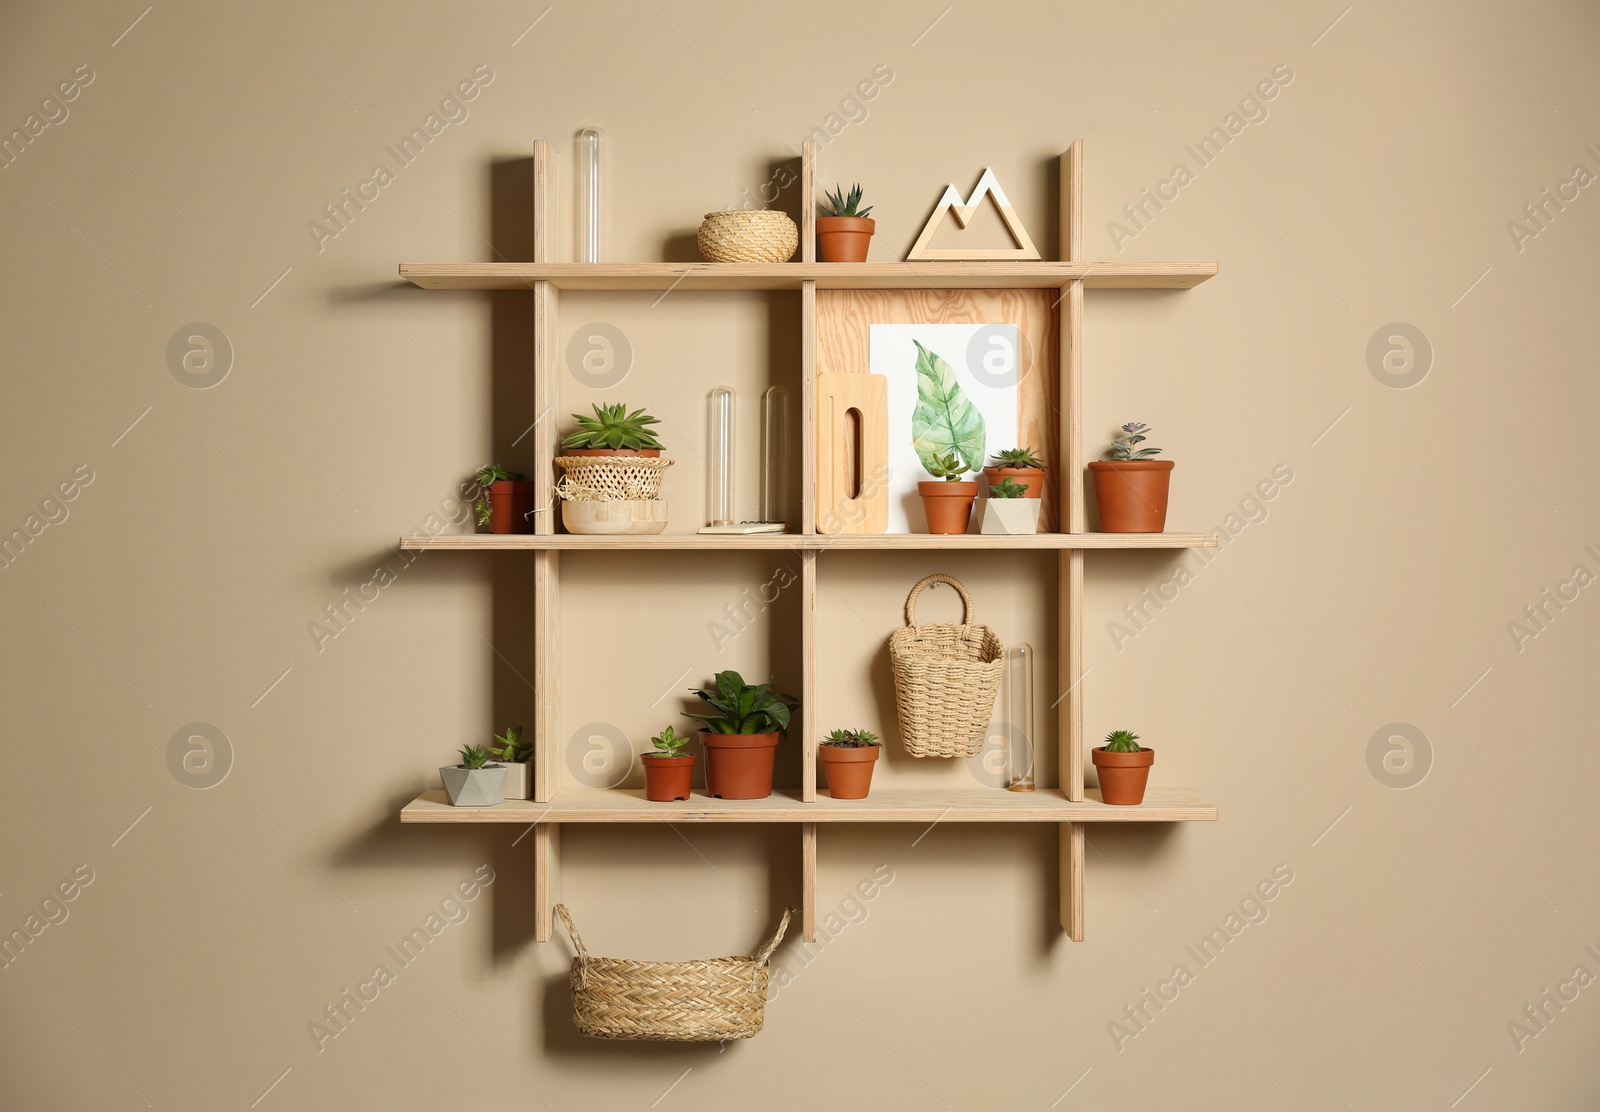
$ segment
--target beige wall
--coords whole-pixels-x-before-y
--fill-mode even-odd
[[[518,41],[543,4],[155,4],[109,5],[9,4],[0,15],[0,127],[57,116],[0,175],[5,357],[0,528],[47,525],[0,574],[5,755],[0,927],[39,930],[0,975],[0,1105],[15,1109],[466,1108],[561,1108],[1047,1108],[1138,1108],[1579,1108],[1596,1101],[1600,988],[1570,978],[1599,972],[1593,674],[1599,604],[1586,589],[1520,650],[1507,624],[1583,566],[1600,575],[1588,432],[1595,418],[1596,196],[1587,188],[1520,250],[1507,222],[1600,157],[1593,5],[1358,4],[1322,37],[1342,5],[962,5],[896,5],[558,4]],[[1089,557],[1089,731],[1132,725],[1159,751],[1155,783],[1192,785],[1222,808],[1217,825],[1092,830],[1087,942],[1067,944],[1055,924],[1055,832],[1036,828],[824,829],[817,903],[854,919],[824,945],[788,948],[765,1034],[727,1049],[588,1044],[572,1035],[561,986],[569,945],[531,942],[531,842],[506,829],[400,828],[395,814],[458,745],[530,717],[527,558],[432,554],[406,566],[390,549],[485,459],[526,462],[528,299],[401,289],[396,263],[526,256],[525,158],[541,136],[566,159],[577,127],[606,128],[609,259],[681,258],[701,213],[736,200],[881,65],[893,76],[823,153],[822,180],[863,181],[879,206],[875,259],[899,258],[941,187],[993,166],[1040,245],[1055,243],[1050,159],[1075,136],[1087,141],[1090,257],[1221,260],[1222,276],[1191,292],[1088,295],[1089,426],[1148,420],[1177,466],[1173,527],[1214,528],[1282,464],[1294,480],[1121,651],[1105,623],[1197,556],[1105,554]],[[565,833],[562,890],[597,952],[672,958],[747,951],[797,891],[800,849],[793,829],[579,830]],[[612,721],[636,739],[663,719],[645,705],[685,666],[795,672],[791,611],[716,652],[703,626],[773,560],[571,560],[562,722]],[[795,310],[782,297],[569,297],[562,327],[608,319],[633,337],[638,364],[612,396],[660,407],[697,444],[703,391],[721,381],[746,390],[794,375]],[[823,577],[830,714],[873,722],[875,649],[909,583],[942,560],[830,558]],[[454,125],[321,250],[307,228],[479,64],[495,75]],[[1268,109],[1119,251],[1107,226],[1280,65],[1293,72]],[[1004,636],[1047,635],[1050,562],[1022,555],[955,560]],[[1392,321],[1422,330],[1435,361],[1419,386],[1393,390],[1368,370],[1368,339]],[[196,391],[168,371],[168,340],[193,321],[219,329],[235,352],[226,380]],[[1369,766],[1369,738],[1398,720],[1430,740],[1430,774],[1406,791]],[[495,882],[407,969],[385,953],[485,865]],[[1209,969],[1186,953],[1281,866],[1292,878]],[[384,962],[396,981],[320,1053],[308,1025]],[[217,728],[232,750],[210,774],[169,768],[169,738],[196,721]],[[308,625],[383,565],[396,579],[321,651]],[[1122,1049],[1110,1024],[1182,963],[1194,980]],[[1579,995],[1520,1047],[1511,1021],[1563,982]],[[668,490],[692,519],[702,479],[683,450]],[[38,105],[82,64],[93,77],[60,112]],[[883,866],[892,880],[858,911],[849,893]],[[38,507],[82,467],[72,501]],[[565,379],[564,412],[591,399]]]

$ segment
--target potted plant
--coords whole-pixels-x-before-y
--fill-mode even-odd
[[[507,534],[532,531],[532,524],[529,519],[534,509],[534,484],[524,473],[508,471],[502,464],[492,464],[481,468],[477,475],[477,481],[480,491],[474,506],[478,526],[488,525],[493,534]]]
[[[1032,448],[1022,447],[1000,451],[995,456],[993,465],[984,468],[985,482],[992,487],[1009,478],[1023,487],[1025,497],[1032,499],[1042,499],[1045,466]]]
[[[990,498],[986,501],[981,526],[981,533],[1019,535],[1036,533],[1042,501],[1025,497],[1025,488],[1008,476],[998,484],[989,488]]]
[[[918,491],[923,503],[929,534],[965,534],[968,530],[972,507],[978,493],[978,482],[962,480],[961,476],[970,470],[967,464],[952,453],[935,456],[923,464],[934,477],[935,481],[918,481]]]
[[[667,503],[659,498],[664,471],[673,461],[661,458],[663,447],[651,427],[660,421],[642,408],[630,411],[624,403],[593,406],[593,416],[573,414],[579,429],[565,439],[557,462],[565,473],[555,492],[562,502],[561,520],[569,532],[588,535],[657,534],[667,526]]]
[[[672,726],[668,726],[651,739],[655,750],[641,754],[646,776],[646,799],[650,801],[666,802],[690,799],[692,789],[692,775],[695,755],[682,752],[691,739],[677,734]]]
[[[726,670],[716,674],[713,690],[691,689],[712,711],[687,714],[703,723],[699,732],[707,757],[707,794],[724,799],[763,799],[771,794],[776,746],[790,722],[791,707],[799,704],[793,697],[771,691],[771,684],[747,685],[738,671]]]
[[[509,727],[503,735],[494,735],[494,743],[488,747],[489,756],[505,765],[506,771],[504,797],[512,799],[527,800],[532,798],[531,766],[528,762],[532,751],[531,742],[522,742],[523,727]]]
[[[441,767],[440,773],[452,806],[492,806],[503,802],[506,772],[505,766],[489,763],[489,752],[482,746],[467,746],[460,749],[461,764]]]
[[[1129,731],[1120,729],[1108,734],[1103,745],[1092,750],[1092,760],[1099,776],[1101,796],[1104,803],[1114,805],[1139,805],[1143,800],[1150,768],[1153,763],[1153,750],[1138,745],[1139,737]]]
[[[862,187],[856,183],[846,197],[841,185],[827,195],[822,207],[824,215],[818,217],[816,223],[819,252],[822,262],[864,262],[867,258],[871,238],[875,230],[875,221],[867,217],[872,206],[861,207]]]
[[[564,454],[578,456],[632,456],[659,457],[663,447],[650,427],[660,421],[642,408],[629,412],[624,402],[607,405],[594,404],[592,416],[572,414],[578,425],[578,431],[568,436],[563,443]]]
[[[1138,448],[1150,430],[1143,423],[1131,422],[1121,427],[1121,435],[1114,438],[1107,460],[1090,462],[1098,509],[1101,532],[1113,533],[1159,533],[1164,530],[1173,461],[1153,459],[1162,450],[1158,448]]]
[[[820,744],[818,752],[830,795],[836,799],[862,799],[868,796],[874,765],[882,750],[876,734],[864,729],[835,729]]]

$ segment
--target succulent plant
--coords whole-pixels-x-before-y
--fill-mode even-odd
[[[1142,748],[1138,743],[1140,737],[1127,730],[1120,729],[1114,731],[1107,735],[1104,745],[1105,751],[1109,753],[1132,753],[1141,752]]]
[[[1001,499],[1017,499],[1022,498],[1026,495],[1028,487],[1018,483],[1007,475],[999,484],[991,485],[989,491],[991,497]]]
[[[673,758],[682,756],[684,749],[690,741],[689,737],[677,734],[673,726],[668,725],[657,735],[650,739],[657,753],[655,755]]]
[[[954,453],[936,454],[923,462],[930,475],[950,482],[958,481],[962,475],[970,470],[969,466]]]
[[[1034,449],[1025,447],[999,451],[996,455],[994,466],[1016,468],[1045,469],[1046,465],[1037,455]]]
[[[629,412],[624,402],[606,405],[598,404],[593,405],[593,416],[573,414],[579,429],[563,441],[566,448],[628,450],[660,450],[663,446],[649,426],[659,424],[659,419],[649,414],[642,408]]]
[[[1146,440],[1145,433],[1151,431],[1145,424],[1138,422],[1131,422],[1120,427],[1123,435],[1114,438],[1109,453],[1109,459],[1116,461],[1127,461],[1148,460],[1159,454],[1162,450],[1158,448],[1150,448],[1136,449],[1136,445]]]
[[[465,746],[458,752],[462,759],[460,766],[470,770],[480,769],[486,766],[489,761],[490,753],[485,747],[477,745]]]
[[[846,196],[841,185],[836,186],[835,190],[827,194],[823,206],[825,214],[830,217],[848,217],[867,218],[873,206],[859,207],[862,196],[862,187],[857,182]]]
[[[714,690],[690,689],[716,713],[691,713],[685,716],[703,721],[707,732],[728,735],[748,735],[783,731],[789,726],[791,706],[798,706],[798,699],[771,691],[771,683],[756,685],[746,684],[738,671],[726,670],[715,675]]]
[[[498,760],[520,763],[525,763],[531,755],[531,743],[524,743],[520,740],[523,733],[523,726],[515,726],[507,729],[503,735],[495,735],[494,740],[498,745],[488,746],[489,755]]]
[[[880,745],[876,733],[863,729],[834,729],[821,744],[841,748],[859,748]]]
[[[510,471],[501,464],[490,464],[479,469],[476,478],[479,488],[486,489],[496,481],[527,481],[527,476],[523,473]],[[486,497],[481,494],[473,504],[477,525],[488,525],[491,517],[490,505]]]

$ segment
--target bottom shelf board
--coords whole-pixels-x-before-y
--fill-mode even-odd
[[[1151,788],[1139,806],[1111,806],[1100,801],[1097,789],[1089,789],[1083,802],[1068,801],[1052,788],[1025,794],[977,787],[958,790],[881,789],[862,800],[834,800],[821,793],[814,803],[801,802],[798,789],[777,789],[770,798],[751,800],[723,800],[704,795],[699,788],[690,800],[671,803],[649,803],[639,788],[602,789],[571,787],[562,789],[549,804],[512,799],[492,807],[454,807],[442,790],[425,791],[400,811],[402,823],[697,823],[976,822],[1145,822],[1216,821],[1218,809],[1187,788]]]

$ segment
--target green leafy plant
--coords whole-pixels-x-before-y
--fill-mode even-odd
[[[1003,450],[995,454],[993,466],[1000,467],[1036,469],[1046,469],[1045,463],[1039,459],[1034,449],[1026,447]]]
[[[707,732],[730,735],[743,735],[779,732],[788,728],[792,706],[798,706],[798,701],[791,696],[773,692],[770,683],[755,685],[746,684],[738,671],[726,670],[715,675],[714,690],[690,689],[715,713],[691,713],[685,716],[703,721]]]
[[[924,464],[930,475],[936,478],[941,478],[949,482],[958,481],[963,474],[967,473],[970,469],[966,463],[956,457],[953,453],[935,456],[930,460],[925,460]]]
[[[913,447],[928,472],[955,481],[948,472],[936,472],[933,465],[941,456],[956,454],[966,465],[963,470],[981,470],[985,452],[986,428],[983,416],[962,390],[951,367],[938,355],[913,340],[917,350],[918,402],[912,414]]]
[[[863,729],[834,729],[821,744],[841,748],[859,748],[880,745],[876,733]]]
[[[1141,752],[1142,748],[1138,743],[1140,737],[1127,730],[1120,729],[1114,731],[1107,735],[1104,745],[1105,751],[1109,753],[1132,753]]]
[[[594,404],[592,416],[573,414],[579,429],[564,440],[564,447],[582,449],[660,450],[663,446],[649,427],[659,423],[659,419],[649,414],[642,408],[629,412],[624,402],[607,405]]]
[[[524,743],[520,740],[523,733],[523,726],[515,726],[507,729],[503,735],[494,735],[494,741],[499,744],[488,746],[489,755],[498,760],[520,763],[525,763],[531,755],[531,743]]]
[[[848,195],[844,195],[842,185],[838,185],[834,191],[827,193],[823,207],[825,214],[830,217],[848,217],[867,218],[873,206],[859,207],[862,196],[862,187],[858,183],[853,185]]]
[[[1001,499],[1017,499],[1022,498],[1026,495],[1028,488],[1007,476],[999,484],[991,485],[989,491],[991,497]]]
[[[678,735],[673,726],[668,725],[657,735],[651,738],[652,744],[657,751],[657,755],[671,758],[682,757],[684,749],[691,739],[686,736]]]
[[[465,746],[458,752],[462,759],[460,766],[471,770],[480,769],[486,766],[490,758],[490,753],[484,746],[474,745],[472,746]]]
[[[527,481],[527,476],[523,473],[510,471],[501,464],[492,464],[481,467],[477,474],[476,479],[481,494],[473,504],[477,525],[488,525],[491,517],[490,505],[486,497],[481,492],[497,481]]]
[[[1109,459],[1116,461],[1131,461],[1152,459],[1163,450],[1157,448],[1137,448],[1136,446],[1146,440],[1145,433],[1151,431],[1145,424],[1138,422],[1131,422],[1120,427],[1123,435],[1114,438],[1109,453]]]

